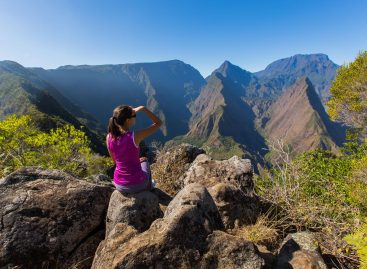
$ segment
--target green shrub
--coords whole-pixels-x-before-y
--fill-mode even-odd
[[[80,177],[84,177],[96,173],[102,173],[113,165],[112,160],[109,158],[99,156],[93,153],[89,147],[90,143],[83,131],[77,129],[71,125],[65,125],[59,128],[53,129],[48,133],[39,130],[28,115],[19,117],[12,115],[7,117],[4,121],[0,122],[0,146],[1,158],[0,162],[1,172],[1,177],[23,166],[38,166],[47,169],[60,169]]]
[[[360,269],[367,269],[367,223],[365,223],[353,233],[345,237],[345,240],[351,245],[355,247],[360,258]]]
[[[286,229],[306,230],[312,230],[319,233],[324,252],[337,256],[344,263],[349,263],[353,264],[356,257],[348,251],[348,247],[342,239],[347,234],[352,233],[355,223],[366,217],[367,197],[367,184],[366,180],[367,160],[366,144],[361,145],[350,145],[343,149],[343,154],[338,156],[328,151],[318,149],[301,155],[292,160],[286,157],[279,158],[287,161],[270,170],[264,170],[256,180],[256,187],[258,194],[282,209],[282,215],[278,213],[279,217],[287,217],[287,221],[279,230],[287,233]]]

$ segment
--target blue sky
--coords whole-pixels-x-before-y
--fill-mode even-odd
[[[129,1],[65,0],[0,0],[0,60],[14,60],[27,67],[55,68],[62,65],[97,64],[111,64],[160,61],[178,59],[190,64],[206,76],[226,60],[252,72],[262,70],[272,61],[297,54],[322,53],[328,54],[331,60],[339,64],[352,61],[360,50],[367,50],[367,1],[359,0],[285,0],[269,1],[261,0],[254,1],[207,0],[133,0]]]

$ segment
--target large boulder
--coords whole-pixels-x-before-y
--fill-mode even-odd
[[[216,264],[221,264],[222,260],[229,252],[234,251],[233,256],[237,260],[231,264],[248,264],[246,260],[250,257],[254,262],[253,267],[231,267],[235,268],[262,268],[263,260],[257,254],[256,248],[251,242],[237,243],[233,246],[229,243],[221,248],[220,239],[216,240],[209,237],[215,231],[223,228],[219,213],[208,191],[200,184],[194,183],[186,186],[180,191],[167,208],[163,218],[156,220],[146,232],[139,233],[132,227],[122,223],[117,224],[105,240],[101,242],[96,252],[92,267],[93,269],[106,268],[221,268],[212,266]],[[224,235],[222,239],[227,239]]]
[[[164,150],[157,156],[157,160],[151,167],[153,177],[157,182],[159,188],[171,195],[175,195],[177,192],[183,188],[183,184],[182,180],[180,181],[181,176],[186,172],[190,165],[195,159],[199,154],[205,153],[203,149],[194,146],[186,143],[184,143],[177,146],[172,147]]]
[[[1,216],[0,233],[0,267],[19,266],[23,268],[68,268],[72,265],[78,264],[77,268],[89,268],[95,251],[104,234],[104,223],[108,202],[113,189],[107,185],[101,184],[94,184],[79,180],[71,175],[58,170],[44,170],[33,167],[24,167],[0,180],[0,212]]]
[[[257,219],[261,212],[261,202],[257,196],[253,195],[246,195],[239,187],[229,183],[219,183],[207,189],[213,198],[218,209],[226,229],[230,229],[237,228],[241,226],[248,225],[255,223]]]
[[[264,261],[261,257],[261,255],[253,243],[247,241],[239,237],[234,236],[228,234],[221,231],[214,231],[207,239],[208,248],[202,260],[201,268],[241,269],[245,269],[264,268]]]
[[[281,245],[280,249],[278,253],[277,262],[275,268],[278,269],[328,269],[322,257],[318,242],[313,234],[309,232],[297,232],[299,233],[290,234],[286,237]]]
[[[106,222],[106,236],[114,228],[117,223],[124,223],[133,227],[139,232],[143,232],[149,228],[151,224],[155,219],[163,217],[163,213],[160,208],[158,201],[158,197],[154,194],[149,191],[146,191],[134,194],[123,194],[115,189],[111,196],[107,213]]]
[[[207,155],[202,154],[197,157],[183,177],[184,184],[189,184],[193,182],[197,182],[204,185],[208,190],[213,198],[221,215],[225,228],[231,229],[235,227],[254,223],[260,213],[261,208],[259,199],[254,193],[253,170],[250,160],[246,159],[242,159],[236,156],[229,159],[221,161],[213,159]]]
[[[213,159],[207,155],[202,154],[197,157],[183,177],[184,185],[197,182],[209,188],[219,183],[229,183],[238,187],[247,195],[253,195],[254,188],[253,175],[253,168],[249,159],[242,159],[237,156],[234,156],[230,159],[221,161]]]

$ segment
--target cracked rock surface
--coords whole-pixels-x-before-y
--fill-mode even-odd
[[[197,183],[192,183],[184,187],[176,196],[168,206],[163,217],[154,221],[148,230],[141,233],[125,223],[118,223],[97,249],[93,264],[91,269],[118,268],[183,268],[203,268],[260,269],[264,268],[264,261],[260,256],[255,245],[243,239],[234,237],[221,232],[223,225],[217,208],[211,196],[205,187]]]
[[[105,216],[110,196],[113,190],[110,186],[102,184],[94,184],[79,180],[68,174],[58,170],[43,170],[33,167],[24,167],[0,180],[0,214],[1,218],[0,229],[0,267],[20,266],[26,268],[68,268],[77,263],[79,268],[89,268],[93,258],[95,250],[104,236],[104,226]]]

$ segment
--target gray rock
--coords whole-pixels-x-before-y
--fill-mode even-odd
[[[104,240],[105,235],[105,231],[104,230],[100,230],[97,232],[89,237],[73,251],[71,255],[68,257],[63,266],[64,268],[73,269],[78,269],[87,268],[89,269],[93,261],[94,255],[97,248],[99,244],[102,240]]]
[[[206,189],[199,184],[190,184],[180,191],[167,208],[164,217],[153,222],[150,228],[144,232],[132,237],[133,230],[127,231],[121,228],[119,232],[114,230],[114,236],[108,236],[106,240],[102,241],[96,252],[92,268],[189,268],[199,268],[203,253],[207,248],[206,237],[215,230],[223,228],[219,214],[213,201]]]
[[[260,213],[260,203],[258,198],[254,193],[253,170],[250,160],[240,158],[235,156],[227,160],[220,161],[214,160],[207,155],[202,154],[197,157],[183,177],[184,184],[189,184],[193,182],[197,182],[204,185],[208,190],[213,198],[220,213],[224,224],[226,228],[233,228],[239,225],[253,224]]]
[[[208,249],[205,254],[201,262],[200,268],[204,269],[205,268],[238,269],[259,269],[265,267],[265,262],[261,257],[259,252],[254,244],[239,237],[233,236],[228,234],[221,231],[214,231],[207,239]]]
[[[163,213],[160,208],[158,201],[158,197],[152,193],[148,191],[146,191],[134,194],[123,194],[116,190],[112,193],[108,208],[106,220],[106,236],[108,236],[109,232],[114,228],[117,223],[124,223],[131,226],[139,232],[142,232],[148,229],[154,220],[163,216]]]
[[[254,185],[252,177],[253,177],[253,170],[250,159],[242,159],[237,156],[234,156],[230,159],[221,161],[213,160],[208,155],[199,155],[191,165],[190,167],[183,177],[183,181],[185,185],[197,182],[209,188],[219,183],[229,183],[240,188],[245,194],[249,196],[253,195]]]
[[[317,241],[313,233],[307,232],[297,232],[299,233],[290,234],[286,237],[281,245],[278,253],[276,267],[274,268],[281,269],[327,269],[327,268],[321,255],[321,252]]]
[[[96,175],[92,175],[85,178],[84,179],[90,182],[97,183],[104,183],[112,185],[110,186],[115,186],[112,183],[112,179],[108,176],[104,174],[94,174]]]
[[[259,198],[254,195],[249,196],[244,193],[240,188],[229,183],[219,183],[208,189],[209,192],[213,198],[218,209],[226,229],[232,229],[239,226],[248,225],[255,223],[257,219],[261,212],[261,208]]]
[[[79,180],[68,174],[57,170],[44,170],[33,167],[24,167],[1,179],[0,188],[0,212],[1,216],[0,233],[0,267],[5,267],[18,265],[27,268],[68,268],[67,261],[71,259],[75,263],[88,258],[93,254],[100,240],[100,236],[104,231],[104,221],[109,199],[113,189],[105,185],[94,184]],[[92,262],[89,258],[89,262],[78,268],[88,268]]]

